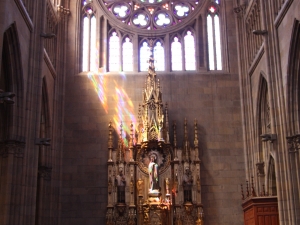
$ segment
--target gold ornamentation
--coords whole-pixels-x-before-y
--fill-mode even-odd
[[[165,147],[161,147],[157,145],[152,147],[157,149],[155,150],[157,157],[157,162],[159,166],[159,174],[161,174],[165,172],[169,167],[171,162],[171,156],[170,149]],[[137,156],[137,158],[138,166],[143,173],[148,174],[149,155],[152,150],[151,149],[152,146],[149,144],[144,146],[138,151]],[[146,147],[147,145],[147,149]]]

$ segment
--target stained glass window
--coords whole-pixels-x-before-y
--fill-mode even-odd
[[[195,70],[196,68],[195,50],[195,42],[194,37],[190,31],[188,31],[186,36],[184,37],[185,55],[185,69],[188,70]]]
[[[113,32],[109,39],[109,71],[119,71],[120,69],[120,49],[119,45],[120,45],[119,41],[119,37],[118,37],[116,32]]]
[[[133,46],[129,38],[127,38],[129,37],[125,38],[125,43],[124,41],[122,49],[123,59],[123,71],[132,71],[133,69]]]
[[[95,16],[92,16],[91,21],[91,25],[90,29],[91,29],[90,35],[91,33],[90,42],[90,71],[96,71],[98,68],[98,64],[97,60],[98,50],[96,44],[96,20]]]
[[[158,26],[166,26],[170,24],[171,22],[169,15],[166,13],[160,13],[155,17],[155,21]]]
[[[212,70],[222,70],[222,56],[221,47],[220,26],[220,22],[218,13],[218,9],[213,5],[208,8],[207,23],[207,32],[208,42],[209,62],[209,69]],[[218,2],[215,3],[219,3],[219,0]]]
[[[220,31],[220,27],[219,16],[217,15],[215,15],[214,18],[215,35],[216,51],[217,70],[222,70],[222,65],[221,52],[221,48]]]
[[[214,51],[214,46],[213,42],[214,42],[213,28],[212,17],[213,16],[209,15],[207,17],[207,27],[208,43],[209,60],[209,68],[210,70],[214,70],[215,68]]]
[[[129,10],[127,5],[118,5],[114,7],[113,10],[116,16],[121,17],[119,18],[123,18],[126,17],[128,10]]]
[[[147,42],[145,41],[144,41],[140,49],[140,71],[148,71],[149,64],[148,62],[150,55],[150,49]]]
[[[82,59],[82,69],[83,71],[87,71],[89,70],[88,66],[89,58],[89,35],[89,19],[86,15],[83,20],[83,42]]]
[[[124,23],[130,26],[139,27],[137,28],[152,30],[157,29],[161,29],[165,27],[177,25],[184,20],[193,13],[193,11],[197,8],[199,4],[199,0],[181,0],[175,1],[153,0],[132,0],[128,2],[126,1],[118,1],[106,0],[102,0],[108,11],[114,15],[118,19]]]
[[[179,3],[177,4],[176,4],[174,8],[175,10],[176,15],[180,17],[184,17],[188,16],[190,10],[188,6],[189,5],[187,5],[183,3]]]
[[[138,27],[145,27],[148,23],[148,16],[146,14],[142,13],[139,13],[135,15],[133,19],[133,24],[137,26]]]
[[[98,49],[96,45],[96,37],[97,39],[96,31],[97,27],[96,22],[96,18],[92,9],[93,8],[88,7],[84,8],[83,23],[82,44],[82,71],[96,71],[98,67]]]
[[[174,71],[178,71],[182,70],[182,49],[181,44],[178,39],[179,38],[175,37],[173,42],[172,43],[171,48],[171,52],[172,70]]]
[[[156,71],[164,71],[165,69],[165,65],[164,48],[162,46],[161,42],[157,41],[159,42],[156,42],[154,49],[154,57],[155,63],[154,63]]]

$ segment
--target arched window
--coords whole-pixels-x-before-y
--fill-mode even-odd
[[[269,195],[274,196],[278,195],[277,194],[276,178],[275,167],[275,161],[273,157],[271,156],[270,156],[268,172],[268,191]]]
[[[161,42],[159,41],[157,41],[154,47],[154,57],[155,63],[154,63],[156,71],[164,71],[165,69],[165,58],[164,49]]]
[[[195,70],[196,68],[195,50],[195,42],[194,37],[191,32],[192,31],[188,31],[184,38],[185,57],[185,69],[188,70]]]
[[[97,59],[98,50],[96,44],[96,31],[97,27],[96,22],[96,18],[93,9],[88,6],[84,8],[83,23],[82,45],[82,71],[93,71],[97,70],[98,66],[98,57]]]
[[[222,59],[220,29],[220,21],[218,13],[218,9],[216,5],[212,4],[208,9],[207,22],[207,31],[208,43],[209,63],[209,69],[212,70],[222,70]],[[218,0],[214,1],[218,4],[220,4]]]
[[[227,57],[223,58],[228,54],[221,52],[228,50],[222,47],[222,43],[227,41],[225,35],[221,41],[221,30],[226,29],[226,24],[222,22],[224,18],[221,0],[209,0],[210,4],[203,8],[205,1],[175,1],[145,0],[117,1],[105,0],[101,0],[104,4],[98,4],[98,1],[86,0],[82,0],[82,7],[84,12],[82,18],[82,70],[87,71],[96,70],[100,67],[107,68],[107,70],[112,72],[121,71],[147,71],[151,47],[156,71],[191,71],[202,70],[207,67],[210,70],[223,70],[227,68]],[[98,21],[96,13],[96,5],[98,10],[100,8],[112,14],[118,21],[111,20],[106,26],[106,20],[102,16]],[[186,21],[190,17],[199,18],[197,23]],[[176,30],[176,26],[184,22],[185,26],[179,26]],[[204,46],[207,37],[207,48]],[[150,46],[150,40],[153,40],[153,45]]]
[[[111,35],[109,39],[109,71],[119,71],[120,69],[120,44],[119,37],[118,37],[116,32],[114,30]]]
[[[123,71],[133,71],[133,45],[131,41],[130,42],[130,38],[126,37],[124,42],[123,43],[122,47],[123,65]]]
[[[147,41],[144,41],[142,44],[141,48],[140,49],[140,71],[146,71],[148,70],[148,66],[149,66],[148,62],[150,55],[150,49],[148,45]]]
[[[173,41],[171,45],[171,54],[172,70],[175,71],[181,71],[182,69],[182,46],[180,42],[179,41],[178,37],[174,37]]]

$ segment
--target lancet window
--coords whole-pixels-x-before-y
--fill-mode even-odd
[[[83,26],[82,38],[82,71],[93,71],[97,70],[97,56],[98,50],[96,44],[97,39],[96,38],[96,33],[97,27],[96,16],[94,11],[91,5],[86,3],[84,0],[83,5],[84,5],[83,10],[83,20],[82,28]]]
[[[176,35],[176,38],[175,36],[171,45],[171,52],[172,70],[175,71],[181,71],[182,69],[182,46],[180,41],[178,37]]]
[[[106,67],[108,72],[115,72],[122,71],[126,72],[135,71],[143,72],[148,71],[148,61],[150,53],[150,39],[152,42],[154,62],[156,71],[195,71],[200,69],[196,66],[205,67],[209,70],[223,70],[227,65],[223,66],[221,34],[221,0],[212,0],[208,7],[202,8],[199,22],[194,22],[172,33],[166,33],[161,29],[181,23],[187,17],[193,14],[200,1],[177,1],[172,4],[168,1],[158,1],[154,0],[117,2],[113,1],[103,0],[106,4],[102,10],[108,10],[119,20],[126,25],[114,26],[118,21],[106,20],[105,16],[102,16],[98,23],[98,18],[102,13],[95,1],[83,0],[81,5],[82,17],[81,25],[82,29],[81,50],[81,72],[97,71],[98,67]],[[144,29],[140,35],[136,28]],[[207,27],[206,33],[203,33],[203,25]],[[130,31],[126,31],[125,26],[131,26]],[[207,60],[204,59],[206,50],[208,51]],[[108,27],[104,21],[109,21]],[[149,37],[146,33],[150,30]],[[153,30],[158,33],[154,35]],[[200,33],[195,31],[200,29]],[[202,22],[203,17],[206,21]],[[98,13],[96,16],[96,7]],[[144,5],[148,7],[141,7]],[[207,42],[207,49],[205,46]]]
[[[151,51],[150,53],[150,49],[149,44],[147,40],[144,40],[142,43],[141,47],[140,48],[140,58],[139,56],[140,62],[140,71],[147,71],[148,69],[149,64],[148,63],[149,58]]]
[[[113,31],[110,36],[109,39],[109,71],[119,71],[120,69],[120,43],[119,37],[116,31]]]
[[[123,71],[133,71],[133,45],[129,37],[126,37],[124,41],[123,40],[122,49],[122,55]]]
[[[157,41],[155,44],[154,49],[154,53],[155,67],[156,71],[164,71],[165,69],[165,58],[164,49],[163,45],[161,41]]]
[[[211,4],[208,9],[207,20],[207,36],[208,40],[209,66],[209,70],[222,70],[222,59],[221,44],[220,27],[219,6],[219,0],[215,0],[215,4]]]
[[[194,36],[193,36],[191,31],[187,31],[187,32],[184,38],[185,60],[185,69],[188,70],[195,70],[196,68],[195,50],[195,41]]]

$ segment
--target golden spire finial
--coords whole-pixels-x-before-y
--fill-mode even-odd
[[[109,154],[108,155],[108,161],[112,161],[112,154],[113,144],[112,129],[112,124],[110,120],[108,127],[109,129],[108,145]]]
[[[120,138],[123,139],[123,131],[122,127],[123,127],[122,121],[121,120],[120,129]]]

